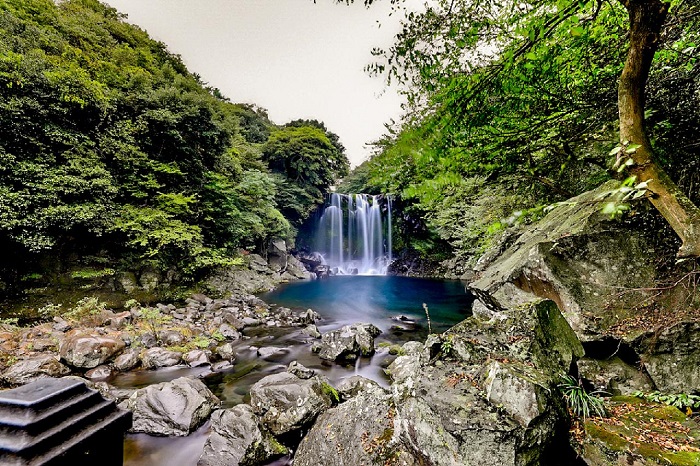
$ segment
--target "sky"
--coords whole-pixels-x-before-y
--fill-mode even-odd
[[[170,51],[180,55],[190,71],[196,73],[234,102],[255,104],[267,109],[272,122],[280,124],[299,118],[314,118],[325,122],[328,129],[339,135],[352,166],[356,166],[368,157],[372,150],[365,145],[384,134],[384,124],[401,116],[401,98],[394,88],[387,88],[382,77],[369,77],[363,68],[373,60],[370,51],[374,46],[388,47],[399,28],[399,14],[390,15],[389,1],[379,2],[367,10],[361,3],[350,5],[338,4],[330,0],[266,0],[104,0],[110,5],[128,16],[128,21],[141,27],[155,39],[164,42]]]

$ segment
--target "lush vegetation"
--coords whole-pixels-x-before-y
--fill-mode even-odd
[[[543,207],[594,187],[610,177],[638,176],[637,183],[647,180],[643,167],[658,164],[696,205],[700,199],[697,192],[700,137],[698,52],[700,44],[700,5],[682,0],[660,3],[659,11],[670,7],[660,29],[642,104],[644,111],[644,133],[653,153],[653,163],[636,159],[647,147],[620,138],[618,87],[630,44],[630,18],[627,7],[655,0],[612,2],[553,0],[535,0],[527,2],[493,2],[485,0],[437,0],[422,13],[409,13],[402,32],[390,50],[374,50],[377,60],[368,68],[402,84],[408,100],[406,121],[377,144],[377,154],[345,180],[349,186],[394,193],[402,198],[397,203],[413,221],[396,222],[405,246],[440,260],[448,249],[473,261],[501,228],[542,215]],[[653,186],[652,202],[665,194]],[[691,221],[696,206],[686,205]]]
[[[230,264],[240,249],[263,249],[270,237],[294,238],[293,226],[301,222],[335,178],[347,172],[347,162],[336,136],[317,121],[297,121],[280,128],[271,123],[264,111],[253,106],[234,104],[187,69],[181,60],[137,27],[127,24],[121,14],[95,0],[69,0],[55,3],[50,0],[0,0],[0,229],[0,241],[4,252],[0,262],[0,284],[8,290],[27,279],[53,272],[88,269],[173,271],[181,280],[194,279],[215,267]]]

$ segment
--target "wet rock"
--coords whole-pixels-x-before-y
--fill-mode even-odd
[[[164,346],[178,346],[183,344],[186,340],[184,336],[180,332],[173,330],[164,330],[159,332],[159,336],[161,341]]]
[[[215,352],[221,359],[231,361],[235,360],[235,353],[233,347],[230,343],[226,343],[219,346],[215,349]]]
[[[344,326],[340,329],[323,334],[319,354],[320,358],[333,361],[340,360],[353,360],[360,356],[368,356],[374,354],[374,338],[382,332],[372,324],[359,323]]]
[[[229,370],[233,368],[233,364],[230,361],[224,360],[221,361],[217,361],[211,365],[211,370],[214,372],[223,372]]]
[[[258,349],[257,352],[258,356],[264,359],[274,358],[275,356],[280,357],[289,352],[285,348],[275,347],[264,347]]]
[[[308,368],[304,366],[296,361],[293,361],[288,364],[287,371],[300,379],[309,379],[315,375],[316,371]]]
[[[220,404],[218,398],[199,380],[183,377],[171,381],[152,385],[135,392],[124,402],[120,406],[133,412],[133,424],[132,431],[161,436],[186,436],[198,428]]]
[[[146,349],[141,355],[141,361],[144,368],[149,369],[154,369],[164,367],[169,367],[174,366],[180,363],[182,359],[182,354],[178,352],[159,347]]]
[[[40,378],[49,377],[60,377],[70,374],[70,369],[61,363],[55,356],[49,355],[39,355],[20,360],[12,365],[2,374],[1,379],[6,383],[13,385],[22,385]]]
[[[135,368],[139,364],[140,360],[140,355],[138,350],[134,349],[131,349],[126,351],[122,354],[117,357],[114,361],[114,368],[118,370],[123,372],[128,371]]]
[[[112,376],[112,369],[108,366],[102,365],[90,370],[85,373],[85,378],[92,380],[103,380],[108,378]]]
[[[313,338],[321,338],[321,334],[316,325],[312,324],[310,324],[305,327],[305,328],[301,330],[302,333],[309,336]]]
[[[191,350],[183,355],[182,359],[188,366],[193,367],[205,366],[210,364],[209,358],[206,352],[202,350]]]
[[[264,428],[259,425],[258,419],[253,412],[251,406],[240,404],[230,409],[215,411],[211,417],[211,432],[208,437],[197,466],[218,466],[255,465],[264,463],[273,458],[287,453],[287,449],[276,441],[272,435]]]
[[[265,377],[253,385],[250,390],[251,399],[250,403],[255,413],[262,416],[261,421],[273,434],[278,435],[298,430],[312,422],[318,414],[331,406],[333,402],[332,396],[335,391],[326,380],[318,376],[303,380],[288,372],[283,372]]]
[[[70,366],[87,369],[96,367],[106,362],[124,350],[125,344],[120,338],[103,336],[94,333],[90,333],[80,330],[70,330],[60,344],[59,351],[62,359]]]

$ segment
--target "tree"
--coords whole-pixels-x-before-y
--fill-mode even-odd
[[[553,159],[574,158],[569,140],[576,140],[575,134],[592,134],[591,125],[605,122],[591,105],[604,109],[611,98],[601,93],[598,100],[590,98],[598,89],[609,89],[609,77],[620,76],[616,100],[619,119],[619,156],[631,159],[631,173],[647,186],[651,201],[684,242],[678,253],[679,257],[700,256],[700,210],[666,173],[656,158],[645,121],[646,107],[645,91],[655,55],[659,48],[668,15],[672,12],[676,17],[668,29],[683,29],[684,20],[697,17],[699,6],[682,0],[620,0],[620,4],[598,1],[534,0],[527,2],[500,2],[488,0],[436,0],[420,13],[409,12],[403,29],[390,51],[374,50],[380,61],[369,68],[404,83],[411,107],[419,116],[420,124],[440,136],[436,142],[439,162],[460,165],[462,170],[510,170],[516,165],[526,165],[534,179],[565,194],[567,190],[546,177],[553,167],[542,170]],[[628,41],[626,60],[622,54],[624,39]],[[693,57],[685,62],[694,67]],[[571,139],[563,138],[567,133],[574,135]]]

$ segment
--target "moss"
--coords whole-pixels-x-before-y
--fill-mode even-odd
[[[338,392],[336,389],[326,382],[322,382],[321,386],[321,390],[323,394],[329,397],[334,404],[340,403],[340,397]]]
[[[271,435],[268,439],[269,445],[274,455],[283,455],[288,453],[289,451],[286,447],[279,442],[278,443],[277,439],[272,436]]]
[[[609,457],[633,455],[641,457],[649,462],[674,466],[700,466],[700,452],[683,450],[695,450],[699,448],[700,428],[675,407],[652,403],[633,397],[616,397],[611,403],[612,419],[590,419],[585,422],[585,430],[588,436],[587,451],[592,454],[597,450],[604,452]]]

